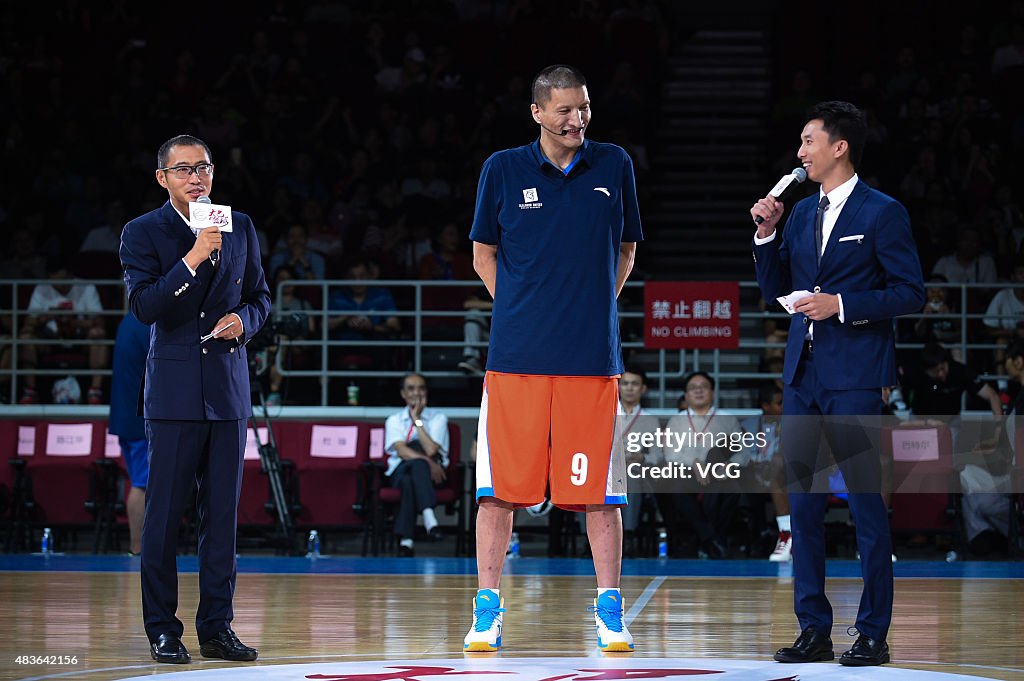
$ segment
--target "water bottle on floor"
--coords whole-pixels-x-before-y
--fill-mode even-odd
[[[668,558],[668,544],[667,533],[664,528],[659,528],[658,533],[658,558]]]
[[[513,532],[511,536],[507,557],[511,559],[516,559],[520,557],[520,542],[518,532]]]
[[[307,541],[307,549],[306,558],[316,558],[320,557],[320,539],[317,530],[310,530]]]
[[[53,552],[52,539],[52,532],[50,527],[45,527],[43,531],[41,542],[41,554],[45,555],[49,555]]]

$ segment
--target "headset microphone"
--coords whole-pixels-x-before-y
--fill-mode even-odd
[[[546,130],[550,133],[557,136],[566,136],[570,130],[566,129],[560,131],[556,131],[549,128],[539,121],[535,119],[535,121],[538,125]],[[585,126],[580,128],[581,131],[585,129]]]

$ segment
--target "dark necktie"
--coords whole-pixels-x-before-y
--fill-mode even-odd
[[[816,263],[819,264],[822,256],[823,236],[823,223],[824,215],[829,206],[829,200],[827,195],[823,195],[820,201],[815,217],[815,233],[816,255]]]

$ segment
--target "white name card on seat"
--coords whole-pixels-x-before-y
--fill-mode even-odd
[[[120,458],[121,454],[121,449],[118,435],[110,433],[109,429],[105,432],[104,457],[113,459]]]
[[[358,426],[344,426],[312,425],[310,456],[326,458],[355,458],[358,430]]]
[[[36,426],[19,426],[18,431],[18,436],[17,455],[22,456],[33,456],[35,451],[36,431]]]
[[[384,438],[385,436],[385,428],[374,428],[370,430],[370,440],[369,444],[370,448],[370,459],[386,457]]]
[[[47,429],[46,454],[50,456],[88,456],[91,451],[93,423],[74,424],[50,423]]]
[[[892,430],[892,448],[894,461],[918,462],[939,460],[938,430],[934,428],[916,429],[897,429]]]
[[[258,460],[260,459],[256,436],[251,427],[247,431],[246,443],[243,460]],[[257,431],[259,439],[259,444],[268,444],[269,435],[267,427],[258,427]]]

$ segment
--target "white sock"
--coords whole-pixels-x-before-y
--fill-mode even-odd
[[[610,591],[619,594],[620,590],[619,587],[611,587],[603,588],[599,587],[597,590],[598,598],[605,593]],[[621,593],[620,595],[620,604],[621,602]]]
[[[434,510],[431,508],[427,508],[422,511],[423,524],[427,532],[428,532],[439,524],[435,516]]]
[[[400,545],[410,548],[414,548],[414,543],[413,539],[409,538],[405,538],[400,540]]]
[[[789,514],[784,515],[779,515],[776,519],[779,531],[782,532],[791,532],[791,519]]]

